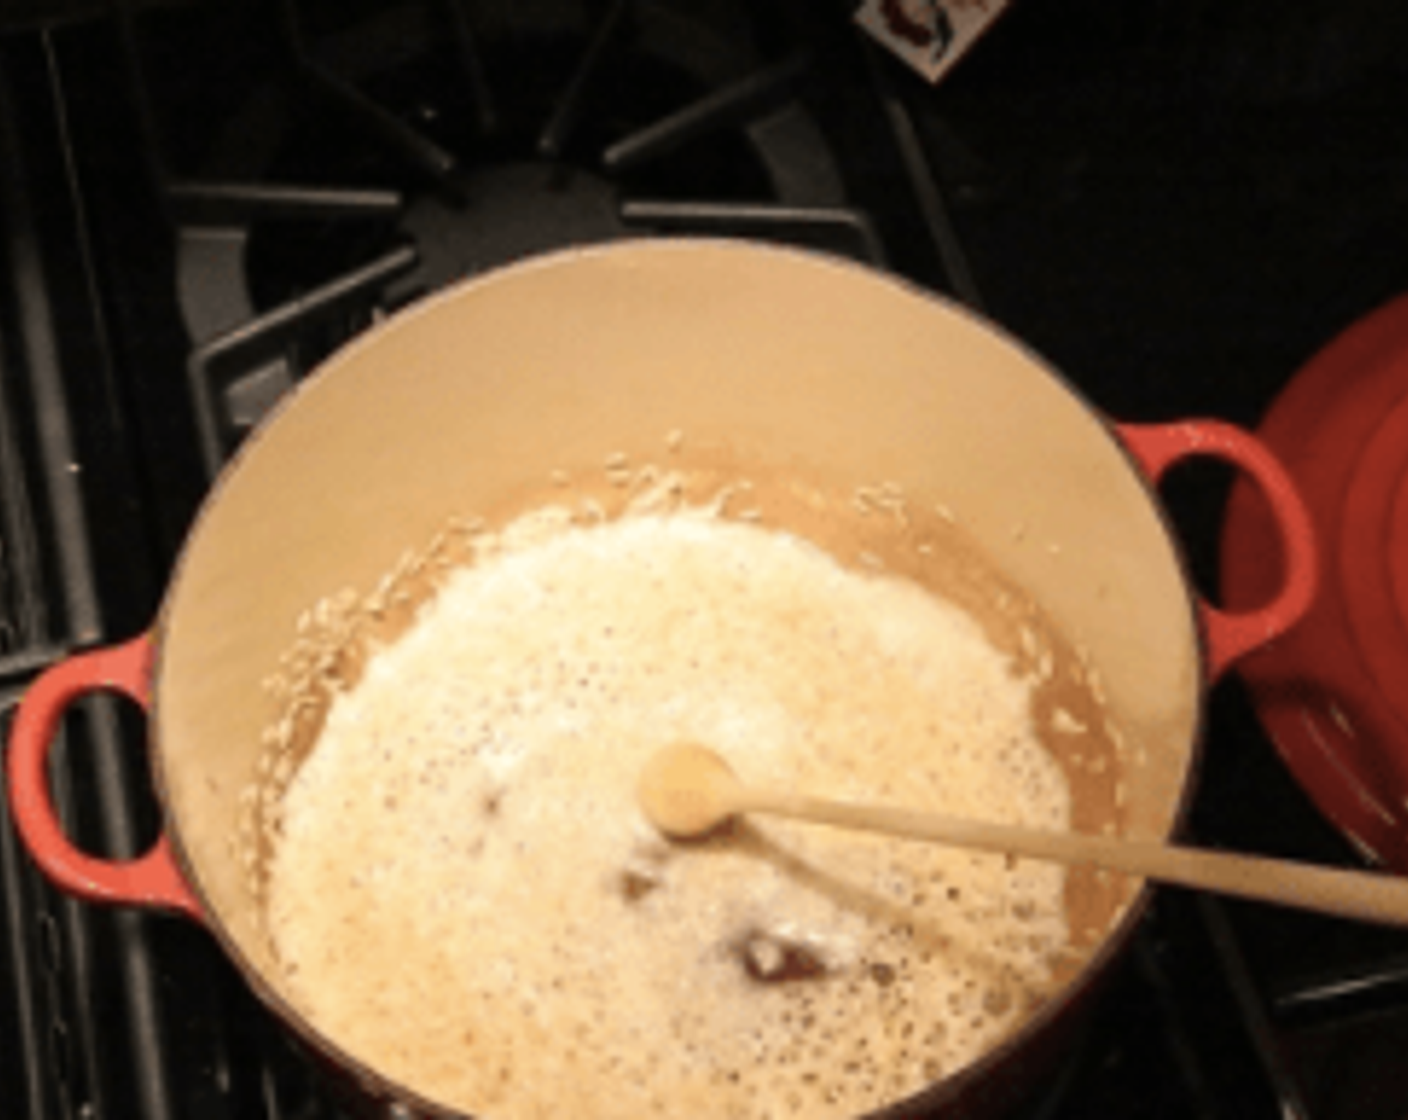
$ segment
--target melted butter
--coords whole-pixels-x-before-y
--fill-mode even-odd
[[[1067,651],[1048,636],[1019,600],[944,536],[897,553],[884,534],[914,531],[900,495],[887,486],[845,501],[816,491],[748,486],[703,514],[651,499],[624,517],[531,515],[480,543],[478,562],[455,571],[402,635],[369,658],[357,682],[334,699],[316,743],[284,794],[267,885],[269,926],[295,1002],[353,1053],[425,1095],[490,1119],[560,1114],[591,1116],[851,1116],[893,1101],[966,1064],[1008,1033],[1059,980],[1109,907],[1058,868],[777,822],[751,823],[700,846],[671,847],[641,819],[632,794],[640,765],[663,741],[693,739],[715,746],[747,780],[1052,828],[1108,811],[1112,780],[1077,771],[1110,751],[1091,734],[1065,754],[1051,746],[1100,721]],[[742,498],[759,517],[784,500],[801,535],[712,516]],[[906,559],[942,573],[943,596],[899,572]],[[837,535],[844,521],[871,524],[860,543]],[[679,496],[670,479],[654,480],[656,494]]]

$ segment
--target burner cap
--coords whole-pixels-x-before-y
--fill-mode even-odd
[[[444,287],[458,279],[564,245],[583,245],[624,237],[630,232],[619,216],[618,189],[604,178],[587,170],[556,164],[523,162],[492,165],[473,171],[466,180],[467,198],[462,208],[455,208],[430,191],[417,194],[410,202],[399,224],[419,248],[420,262],[407,279],[389,287],[391,303],[399,302],[401,289],[424,292]]]
[[[1299,372],[1274,404],[1260,432],[1299,484],[1317,530],[1325,572],[1321,596],[1297,629],[1244,662],[1241,669],[1262,722],[1286,764],[1319,807],[1369,858],[1400,871],[1408,871],[1408,296],[1380,308],[1335,339]],[[1267,560],[1277,549],[1274,527],[1251,487],[1239,485],[1230,499],[1222,556],[1223,590],[1228,607],[1245,609],[1273,592],[1278,574]]]

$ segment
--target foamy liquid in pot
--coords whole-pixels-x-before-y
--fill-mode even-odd
[[[696,845],[669,844],[646,824],[633,797],[640,766],[659,746],[681,738],[711,744],[747,781],[1056,829],[1072,823],[1071,788],[1037,733],[1033,683],[967,611],[902,578],[852,569],[797,535],[696,513],[675,511],[505,535],[478,563],[456,570],[403,636],[371,656],[355,686],[334,699],[316,743],[285,790],[265,887],[269,932],[297,1007],[352,1055],[430,1098],[481,1117],[852,1117],[912,1094],[990,1049],[1051,989],[1058,959],[1070,946],[1066,874],[1058,867],[758,818]]]

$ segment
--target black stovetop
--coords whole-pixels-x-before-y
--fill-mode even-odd
[[[65,22],[37,19],[0,32],[0,678],[4,722],[35,671],[68,651],[128,637],[150,623],[185,530],[220,463],[284,388],[360,327],[452,277],[562,243],[627,235],[717,233],[797,242],[879,264],[972,304],[1050,359],[1099,408],[1123,420],[1212,415],[1253,426],[1299,365],[1350,322],[1408,287],[1408,162],[1399,135],[1408,105],[1407,21],[1391,3],[1281,4],[1272,18],[1249,0],[1154,0],[1143,6],[1020,3],[937,89],[859,38],[842,3],[541,0],[513,6],[487,0],[206,3],[69,5]],[[1398,933],[1162,891],[1066,1068],[1024,1117],[1375,1119],[1408,1116],[1408,1079],[1395,1055],[1408,1038],[1408,942]],[[1,820],[0,1112],[36,1120],[75,1117],[324,1118],[335,1109],[201,929],[164,917],[101,910],[61,899],[31,868]],[[1192,831],[1207,844],[1351,864],[1355,859],[1282,770],[1234,678],[1213,691]],[[78,836],[99,851],[134,852],[155,834],[137,717],[120,705],[95,699],[71,718],[54,777]],[[1214,587],[1225,472],[1199,465],[1179,472],[1165,490],[1197,580]]]

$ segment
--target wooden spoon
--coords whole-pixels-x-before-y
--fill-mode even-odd
[[[1055,832],[955,818],[936,813],[837,801],[746,786],[713,749],[684,742],[661,750],[650,759],[639,778],[638,801],[648,820],[663,834],[678,839],[700,838],[739,814],[758,813],[1066,864],[1085,864],[1172,884],[1355,919],[1408,926],[1408,881],[1382,873],[1335,869],[1276,859],[1191,849],[1132,839]]]

